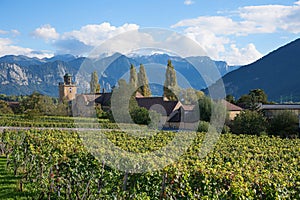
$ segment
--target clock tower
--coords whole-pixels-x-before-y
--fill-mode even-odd
[[[67,73],[64,76],[64,82],[60,82],[59,85],[59,100],[62,101],[63,101],[64,98],[69,101],[74,100],[76,96],[76,92],[77,88],[75,84],[72,80],[72,75]]]

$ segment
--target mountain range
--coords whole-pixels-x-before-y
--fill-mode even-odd
[[[28,95],[35,91],[51,96],[58,97],[58,84],[63,81],[63,77],[66,72],[74,75],[78,88],[79,93],[89,91],[89,87],[90,75],[93,71],[97,71],[99,76],[99,82],[102,88],[108,91],[114,86],[121,77],[128,79],[130,65],[133,64],[138,67],[140,64],[144,64],[152,90],[154,95],[161,95],[164,78],[164,74],[168,59],[172,60],[175,70],[177,71],[179,84],[183,87],[192,87],[199,90],[203,89],[219,79],[220,77],[233,70],[235,70],[240,66],[228,66],[226,62],[222,61],[214,61],[209,58],[204,56],[185,58],[164,54],[142,55],[134,55],[128,56],[117,53],[100,59],[94,59],[83,57],[77,57],[68,54],[64,55],[58,55],[51,58],[45,58],[41,59],[35,58],[31,58],[24,56],[7,55],[0,58],[0,85],[1,83],[0,93],[8,95]],[[216,69],[220,75],[207,80],[199,72],[210,72],[211,69]]]
[[[94,71],[98,71],[100,87],[108,91],[115,85],[120,78],[124,78],[128,80],[130,64],[134,64],[137,68],[137,72],[140,64],[145,66],[153,95],[161,95],[167,61],[170,59],[175,68],[179,85],[184,88],[192,87],[199,90],[203,90],[208,87],[213,90],[222,80],[227,94],[231,94],[237,98],[253,89],[261,88],[265,91],[270,101],[283,102],[291,101],[296,102],[300,102],[300,64],[299,60],[300,50],[300,38],[277,49],[258,60],[248,65],[242,66],[228,66],[226,62],[222,61],[215,61],[207,57],[203,56],[183,58],[166,54],[138,55],[123,55],[118,53],[98,59],[94,59],[82,57],[76,57],[72,55],[58,55],[51,58],[40,59],[23,56],[18,56],[8,55],[0,58],[0,93],[8,95],[25,95],[30,94],[35,91],[52,96],[58,96],[58,83],[63,81],[63,77],[65,73],[73,74],[76,78],[79,93],[88,92],[89,88],[90,75]]]
[[[231,94],[237,98],[244,94],[247,94],[250,90],[259,88],[264,90],[268,96],[269,101],[284,102],[300,102],[300,62],[299,58],[300,54],[300,39],[298,39],[277,49],[251,64],[243,66],[238,69],[227,74],[222,78],[225,88],[227,94]],[[217,84],[216,84],[211,86],[212,90]]]

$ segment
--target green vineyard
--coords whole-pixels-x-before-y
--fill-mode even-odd
[[[192,143],[178,159],[170,159],[168,165],[160,169],[146,171],[142,173],[135,173],[131,171],[121,171],[117,169],[108,161],[107,156],[113,156],[113,152],[108,153],[104,143],[97,146],[92,142],[99,133],[95,132],[82,133],[58,130],[36,130],[32,129],[27,131],[12,131],[6,130],[1,133],[0,148],[1,154],[6,157],[6,170],[18,177],[17,190],[31,194],[28,198],[41,199],[300,199],[300,139],[283,139],[276,137],[226,134],[221,135],[213,149],[206,156],[200,157],[205,133],[197,133]],[[163,131],[152,133],[145,137],[139,137],[120,131],[112,130],[103,132],[101,136],[124,151],[139,154],[143,154],[155,151],[170,143],[179,133]],[[181,136],[181,140],[187,140],[192,133],[184,132]],[[113,161],[122,165],[122,159],[114,156]],[[87,143],[85,137],[92,134],[92,140]],[[153,159],[152,163],[144,163],[144,165],[153,165],[157,162]],[[97,156],[97,153],[107,154],[106,157]]]

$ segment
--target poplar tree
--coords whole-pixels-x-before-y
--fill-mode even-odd
[[[130,76],[129,83],[135,88],[137,88],[138,81],[136,69],[134,65],[132,64],[131,63],[130,70]]]
[[[171,60],[168,60],[167,68],[166,71],[165,75],[164,92],[164,97],[165,97],[170,100],[178,100],[176,96],[176,93],[178,93],[178,88],[179,90],[177,83],[176,72],[173,65],[172,64]]]
[[[90,87],[90,93],[94,94],[95,93],[99,93],[100,91],[100,86],[97,73],[98,72],[94,71],[91,76]]]
[[[140,67],[138,75],[138,85],[139,89],[138,90],[143,96],[147,97],[151,96],[151,91],[150,89],[148,80],[145,69],[143,65],[144,64],[140,64]]]

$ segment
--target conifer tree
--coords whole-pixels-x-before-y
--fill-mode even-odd
[[[129,83],[135,88],[137,88],[138,81],[136,69],[134,65],[132,64],[131,63],[130,70],[130,76]]]
[[[99,93],[100,91],[100,85],[98,80],[98,76],[96,71],[94,71],[91,76],[90,87],[90,93],[94,94],[95,93]]]
[[[176,96],[176,93],[178,93],[178,88],[179,90],[177,83],[176,72],[173,65],[172,64],[171,60],[168,60],[167,68],[166,71],[165,75],[164,92],[164,97],[165,97],[170,100],[178,100]]]
[[[145,69],[143,65],[144,64],[140,64],[140,67],[138,75],[138,85],[139,89],[138,90],[143,96],[147,97],[151,96],[151,91],[150,89],[148,80]]]

